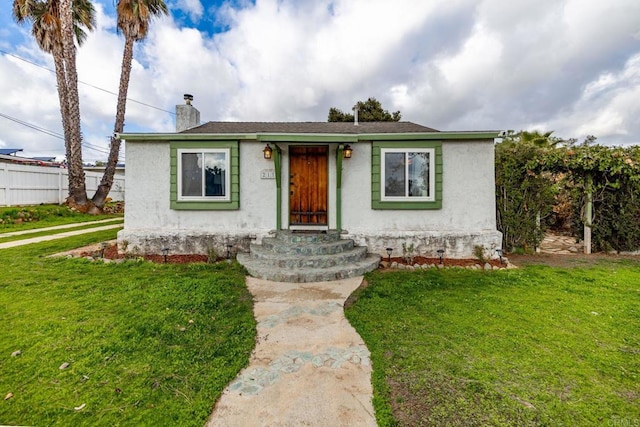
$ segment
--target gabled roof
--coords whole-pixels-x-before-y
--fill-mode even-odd
[[[414,123],[406,122],[361,122],[356,125],[352,122],[209,122],[178,133],[119,133],[118,137],[127,141],[185,141],[232,140],[274,142],[311,142],[334,143],[353,143],[361,141],[388,140],[449,140],[462,141],[492,140],[498,136],[498,131],[441,131]]]
[[[356,125],[352,122],[209,122],[179,133],[200,134],[256,134],[260,133],[297,134],[370,134],[401,133],[424,133],[439,132],[434,129],[410,122],[361,122]]]

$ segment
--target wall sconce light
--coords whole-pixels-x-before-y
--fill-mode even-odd
[[[443,264],[444,254],[444,249],[438,249],[437,251],[439,258],[439,263],[442,264]]]
[[[392,251],[393,253],[393,248],[389,247],[385,249],[387,250],[386,251],[388,256],[388,263],[390,264],[391,260],[390,262]]]
[[[496,251],[498,255],[500,260],[500,264],[504,263],[503,262],[503,253],[502,248],[498,248],[497,250],[496,248]]]
[[[352,156],[353,149],[351,148],[349,144],[347,144],[344,146],[343,153],[343,158],[348,159],[350,159]]]
[[[164,262],[165,264],[167,263],[167,259],[169,251],[169,248],[167,247],[163,247],[161,250],[164,258]]]
[[[272,157],[272,153],[273,151],[269,144],[267,144],[263,150],[263,153],[264,159],[270,160]]]

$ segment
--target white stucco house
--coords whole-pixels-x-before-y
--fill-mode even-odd
[[[279,230],[334,232],[375,254],[386,257],[388,248],[393,248],[395,257],[402,254],[402,244],[414,245],[415,254],[436,258],[438,249],[443,249],[447,258],[473,258],[474,246],[481,245],[491,257],[501,245],[501,233],[496,230],[494,171],[494,141],[498,131],[463,131],[443,132],[410,122],[378,122],[346,123],[310,122],[280,123],[250,122],[210,122],[200,125],[198,111],[187,101],[187,105],[178,105],[177,133],[124,133],[119,136],[126,141],[127,180],[126,185],[127,200],[124,229],[118,234],[119,246],[145,253],[160,253],[165,246],[173,253],[205,253],[212,249],[222,254],[232,245],[234,251],[245,252]]]

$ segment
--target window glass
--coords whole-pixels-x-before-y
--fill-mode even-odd
[[[224,197],[226,194],[226,157],[225,153],[205,153],[205,196],[219,196]]]
[[[405,158],[404,153],[385,153],[384,159],[385,171],[385,195],[391,197],[397,196],[402,198],[405,194]]]
[[[182,153],[181,159],[182,173],[182,196],[195,196],[197,197],[202,195],[202,178],[201,157],[201,153]]]
[[[432,154],[433,149],[386,149],[381,149],[383,165],[383,170],[384,174],[383,179],[382,198],[391,201],[398,201],[403,200],[410,201],[414,200],[424,201],[432,198],[433,190],[432,163],[433,159]]]
[[[409,173],[408,192],[409,197],[429,197],[429,153],[421,152],[410,152],[406,154],[408,158],[408,169]]]
[[[197,152],[189,151],[184,150],[180,152],[180,163],[179,168],[181,176],[180,181],[180,198],[185,199],[201,198],[202,199],[219,199],[228,200],[229,185],[227,176],[229,157],[228,150],[205,150]]]

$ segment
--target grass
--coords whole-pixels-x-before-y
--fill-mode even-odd
[[[28,239],[55,234],[63,233],[87,229],[104,226],[122,224],[121,222],[113,221],[115,222],[110,222],[98,224],[88,223],[77,223],[81,225],[62,229],[43,231],[34,231],[39,229],[34,229],[30,230],[27,234],[22,234],[6,236],[2,236],[2,233],[0,233],[0,243]]]
[[[370,286],[359,291],[355,304],[347,310],[347,317],[366,342],[372,354],[375,410],[379,425],[514,425],[637,425],[640,421],[640,268],[639,262],[626,261],[587,268],[562,269],[537,266],[499,272],[445,271],[374,273],[367,276]]]
[[[94,215],[84,214],[74,211],[63,205],[37,205],[33,206],[0,207],[0,233],[33,229],[66,224],[93,221],[110,218],[122,217],[122,214],[116,214]]]
[[[0,339],[0,390],[2,397],[12,392],[13,397],[0,402],[0,424],[21,425],[203,425],[222,390],[246,364],[254,344],[255,330],[251,297],[244,284],[244,270],[237,265],[221,264],[158,264],[130,261],[119,264],[92,263],[84,259],[46,258],[48,254],[115,238],[115,229],[0,251],[0,262],[3,267],[3,279],[0,283],[0,319],[3,329]],[[70,364],[67,369],[58,369],[65,362]],[[10,355],[20,349],[21,356]]]

